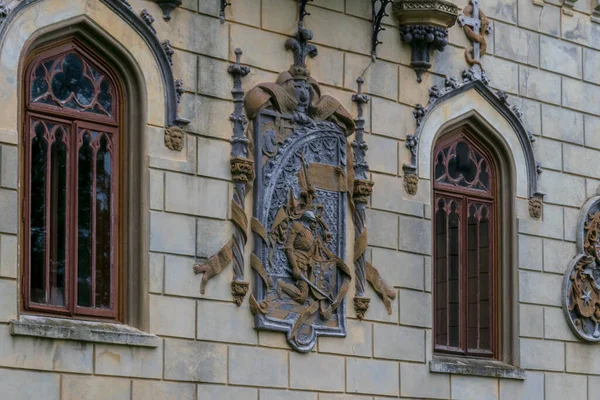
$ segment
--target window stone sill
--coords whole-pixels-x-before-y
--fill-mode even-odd
[[[441,356],[436,356],[429,362],[430,372],[486,377],[522,380],[526,378],[525,370],[499,361],[482,359]]]
[[[34,316],[22,316],[17,320],[13,320],[9,323],[11,335],[67,340],[135,346],[156,348],[160,345],[160,340],[157,336],[146,333],[126,325],[100,322],[85,321],[46,317]]]

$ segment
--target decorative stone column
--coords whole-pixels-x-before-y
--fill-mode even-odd
[[[431,67],[430,56],[430,50],[443,51],[448,42],[448,28],[455,24],[459,10],[455,4],[446,0],[396,0],[393,4],[393,14],[400,27],[400,39],[412,46],[411,67],[416,71],[418,83],[422,82],[422,74]]]

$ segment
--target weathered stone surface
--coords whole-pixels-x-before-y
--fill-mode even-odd
[[[524,0],[518,0],[518,20],[519,26],[553,36],[558,37],[560,34],[560,30],[561,8],[552,6],[548,7],[542,7],[535,5],[532,1]]]
[[[150,209],[155,210],[162,211],[164,208],[164,173],[165,172],[153,169],[150,169]]]
[[[519,218],[518,221],[518,228],[520,233],[542,236],[559,239],[563,239],[563,228],[564,224],[563,217],[563,211],[562,207],[544,204],[543,219],[541,222],[535,220]]]
[[[374,323],[374,357],[379,358],[395,360],[424,362],[425,358],[425,333],[423,329],[418,329],[384,324]],[[395,338],[402,338],[402,340],[392,340]]]
[[[453,398],[460,399],[496,400],[497,400],[499,395],[498,384],[498,379],[478,377],[469,377],[457,375],[453,375],[451,378],[451,389]]]
[[[543,243],[542,238],[524,235],[518,235],[518,267],[521,269],[528,269],[541,271],[543,267]]]
[[[17,317],[17,282],[13,280],[0,279],[0,322],[7,322]]]
[[[564,274],[571,259],[575,256],[576,252],[575,244],[566,242],[544,239],[544,272],[552,272],[560,274]]]
[[[345,387],[345,369],[343,357],[311,354],[306,354],[290,353],[290,388],[294,389],[327,391],[338,392],[344,391]]]
[[[230,165],[230,160],[231,144],[225,141],[199,137],[197,140],[198,145],[197,166],[197,172],[199,175],[226,180],[231,180]]]
[[[418,202],[403,199],[404,191],[403,182],[403,178],[388,176],[380,174],[372,174],[372,179],[375,184],[375,188],[372,195],[371,207],[379,210],[411,215],[419,217],[423,217],[423,204]]]
[[[173,72],[176,77],[183,80],[184,90],[191,92],[197,92],[198,78],[197,79],[198,71],[198,58],[195,54],[185,51],[175,50],[173,57]]]
[[[68,375],[63,375],[61,388],[62,395],[61,400],[130,400],[131,394],[131,383],[129,379],[109,378],[94,377],[90,376]]]
[[[561,104],[561,76],[537,69],[520,66],[519,69],[519,95],[547,102],[557,104]]]
[[[371,66],[364,77],[365,81],[363,88],[363,92],[396,101],[398,98],[398,66],[381,60]],[[344,77],[345,87],[354,91],[356,90],[356,80],[370,63],[370,58],[348,53],[346,53],[346,65]]]
[[[13,278],[17,278],[17,258],[18,246],[17,237],[12,235],[0,235],[0,274],[2,277]]]
[[[376,265],[381,275],[388,284],[395,287],[400,287],[420,290],[424,290],[424,256],[404,252],[375,248],[372,251],[372,260],[374,265]]]
[[[404,139],[407,134],[414,133],[416,127],[414,118],[412,114],[412,109],[408,106],[384,99],[373,97],[371,101],[372,103],[372,132],[379,135],[383,135],[398,139]],[[370,150],[367,154],[369,160],[373,159]]]
[[[232,343],[255,344],[258,342],[257,333],[254,329],[254,322],[253,317],[247,306],[238,307],[232,303],[228,303],[216,302],[204,300],[198,302],[197,311],[198,315],[197,338],[201,340],[229,342]]]
[[[573,208],[564,208],[564,240],[574,242],[576,239],[577,230],[579,221],[579,209]]]
[[[585,127],[585,145],[588,147],[592,147],[600,150],[600,136],[596,133],[600,131],[600,118],[588,115],[585,115],[584,121]]]
[[[29,400],[37,398],[43,393],[44,400],[59,400],[60,396],[60,374],[43,373],[0,368],[0,386],[2,389],[2,396],[7,399],[16,400]]]
[[[17,234],[17,217],[18,213],[17,198],[17,191],[5,189],[0,189],[0,203],[2,206],[0,210],[0,232],[2,233]]]
[[[165,339],[164,378],[172,380],[214,383],[225,383],[227,380],[227,346],[225,345],[194,341],[170,339]]]
[[[396,175],[398,172],[398,141],[375,135],[367,135],[365,138],[369,146],[368,158],[370,170],[375,172],[379,172]]]
[[[198,387],[198,400],[213,400],[217,399],[222,400],[239,400],[243,399],[254,400],[258,400],[258,389],[250,388],[233,387],[229,386],[200,384]]]
[[[154,253],[150,253],[149,260],[149,292],[160,294],[163,290],[164,272],[165,260],[165,256],[161,254]]]
[[[197,230],[196,255],[199,257],[203,257],[207,258],[217,253],[224,244],[231,238],[232,232],[232,224],[228,221],[219,221],[210,219],[200,218],[197,221]]]
[[[399,396],[399,372],[398,363],[393,362],[353,358],[349,358],[346,362],[346,372],[347,376],[346,385],[346,391],[350,393],[356,393],[395,396]]]
[[[544,400],[544,373],[539,372],[527,371],[525,380],[508,380],[500,379],[500,400]]]
[[[583,74],[582,59],[582,48],[578,46],[556,39],[544,36],[540,36],[540,67],[554,72],[574,77],[581,78]]]
[[[429,255],[431,254],[431,232],[432,226],[431,221],[427,220],[404,216],[399,217],[400,232],[411,232],[411,235],[400,235],[399,240],[399,249],[407,251]]]
[[[162,344],[156,348],[145,348],[99,344],[95,346],[95,373],[101,375],[123,376],[127,377],[148,378],[158,379],[162,378],[163,364],[163,351]]]
[[[545,373],[545,386],[546,400],[563,400],[569,398],[577,399],[580,398],[586,398],[587,394],[587,381],[585,376],[567,374]]]
[[[401,396],[406,397],[422,397],[434,399],[446,399],[450,397],[450,375],[446,374],[430,373],[428,365],[400,363],[401,374]]]
[[[159,382],[144,380],[134,380],[132,387],[132,400],[147,400],[151,399],[172,400],[194,400],[196,388],[194,384],[163,382]],[[202,400],[201,396],[198,400]]]
[[[583,126],[583,115],[569,110],[544,104],[542,107],[542,118],[543,136],[578,144],[583,144],[584,131]]]
[[[577,80],[568,78],[562,78],[562,104],[567,107],[577,110],[598,115],[600,114],[600,93],[598,90],[597,86]]]
[[[372,210],[367,210],[367,228],[369,232],[369,245],[396,249],[398,244],[398,220],[395,214]]]
[[[585,187],[585,179],[576,176],[564,174],[552,171],[545,171],[539,180],[541,192],[547,193],[545,197],[544,202],[575,207],[579,207],[584,203],[586,198]]]
[[[429,363],[430,371],[438,373],[448,373],[453,375],[453,380],[455,376],[472,377],[495,378],[510,379],[516,379],[520,380],[525,379],[525,371],[519,368],[496,360],[476,358],[467,358],[459,356],[450,356],[436,355]]]
[[[302,392],[296,391],[270,390],[272,389],[260,389],[260,399],[263,400],[317,400],[317,393]]]
[[[1,146],[0,161],[1,161],[0,168],[0,185],[5,188],[13,189],[17,189],[18,177],[18,152],[17,147],[13,146],[5,145]]]
[[[370,323],[348,320],[347,323],[347,334],[346,338],[319,337],[319,352],[332,353],[359,356],[370,357],[372,353],[373,341],[372,327]]]
[[[537,160],[542,163],[543,168],[546,169],[562,170],[563,160],[556,155],[562,154],[562,143],[557,141],[544,138],[540,138],[536,140],[534,148],[536,159]]]
[[[150,214],[150,250],[153,251],[179,254],[186,255],[195,255],[195,246],[196,222],[194,218],[182,215],[152,212]]]
[[[432,325],[432,318],[431,314],[432,304],[432,295],[429,293],[415,291],[413,290],[401,289],[399,292],[400,314],[400,324],[430,328]]]
[[[169,336],[191,338],[195,338],[195,315],[196,305],[194,300],[188,299],[164,296],[150,295],[150,331],[156,334]]]
[[[319,400],[371,400],[370,396],[351,395],[345,394],[330,394],[323,393],[319,394]]]
[[[517,94],[519,89],[519,85],[518,64],[494,57],[484,57],[485,71],[491,81],[491,86],[509,93]]]
[[[589,46],[590,47],[599,48],[600,28],[597,24],[591,23],[589,19],[585,14],[575,12],[573,16],[562,15],[562,37],[567,40]]]
[[[567,341],[577,341],[577,339],[567,324],[564,312],[562,308],[548,307],[544,307],[544,330],[546,339],[551,339]]]
[[[587,176],[598,179],[600,176],[600,166],[597,165],[596,161],[600,155],[600,151],[595,149],[591,149],[568,145],[563,145],[563,159],[564,171],[575,174]]]
[[[230,346],[229,351],[229,382],[237,385],[278,387],[287,388],[288,384],[288,357],[287,353],[276,350],[234,346]]]
[[[93,346],[85,343],[79,342],[60,340],[52,340],[13,336],[9,335],[9,326],[0,326],[0,366],[29,369],[66,372],[87,373],[92,373],[93,369]]]
[[[583,76],[584,80],[597,84],[600,84],[600,51],[593,50],[588,48],[583,48]]]
[[[504,58],[535,66],[539,66],[539,35],[532,32],[520,29],[513,26],[507,25],[500,23],[496,23],[494,36],[495,54]]]
[[[557,371],[564,371],[565,365],[565,346],[563,342],[545,340],[527,339],[520,339],[520,349],[521,367],[527,369]]]
[[[167,211],[172,212],[223,219],[227,218],[229,206],[229,194],[228,185],[226,182],[180,174],[166,173],[166,191],[165,208]]]
[[[529,337],[544,338],[544,308],[541,306],[523,304],[519,304],[519,321],[520,336],[525,337]]]
[[[524,302],[545,305],[561,306],[561,300],[562,276],[553,274],[541,273],[529,271],[519,271],[519,299]]]
[[[566,343],[566,372],[600,375],[600,348],[584,343]]]

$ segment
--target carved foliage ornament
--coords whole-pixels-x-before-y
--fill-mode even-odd
[[[583,340],[591,342],[600,342],[600,197],[595,197],[586,202],[580,213],[577,236],[578,255],[572,260],[565,274],[563,288],[563,305],[568,324],[576,335]]]
[[[347,206],[353,209],[358,242],[366,249],[367,238],[364,226],[364,206],[371,192],[372,182],[366,179],[368,166],[365,161],[366,144],[361,136],[364,123],[361,111],[368,98],[360,92],[353,98],[359,105],[359,116],[355,122],[338,100],[322,93],[319,85],[311,76],[306,64],[306,56],[317,56],[316,47],[308,42],[313,33],[300,25],[297,34],[286,42],[286,48],[294,53],[294,63],[289,70],[281,73],[275,83],[260,83],[244,97],[245,114],[250,120],[246,135],[239,129],[245,121],[237,109],[232,117],[234,128],[233,146],[247,144],[232,152],[232,170],[236,192],[232,206],[234,238],[204,264],[195,266],[196,273],[204,273],[201,288],[233,260],[234,282],[232,289],[237,304],[241,303],[246,290],[237,269],[236,250],[243,258],[246,237],[236,238],[235,234],[245,235],[248,221],[243,206],[244,192],[236,190],[252,183],[254,200],[250,228],[254,237],[254,246],[250,261],[255,278],[249,301],[257,329],[285,332],[292,348],[301,352],[311,351],[319,335],[342,337],[346,335],[346,295],[351,285],[351,270],[346,260]],[[395,298],[396,292],[386,285],[375,268],[364,261],[364,251],[361,246],[355,253],[357,296],[354,301],[358,317],[363,318],[370,299],[364,296],[364,286],[367,281],[382,298],[391,313],[391,299]],[[233,93],[237,108],[241,86],[236,82]],[[357,128],[357,139],[351,146],[346,139]],[[239,67],[231,66],[230,73],[237,71]]]

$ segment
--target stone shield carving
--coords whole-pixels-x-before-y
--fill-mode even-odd
[[[600,342],[600,213],[600,197],[595,197],[586,202],[580,213],[577,236],[578,255],[572,260],[565,274],[563,289],[563,305],[569,326],[578,337],[588,342]]]

